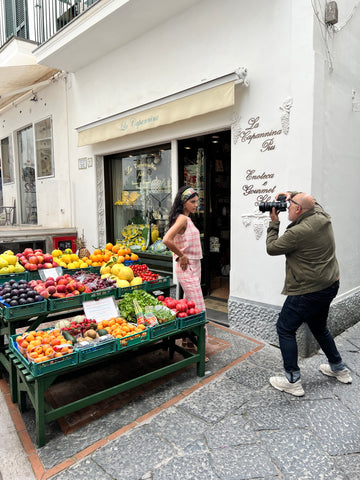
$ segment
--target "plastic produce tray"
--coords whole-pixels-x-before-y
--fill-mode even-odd
[[[29,272],[25,271],[21,273],[0,274],[0,285],[3,285],[4,283],[9,281],[12,280],[18,281],[22,279],[28,281],[28,273],[31,273]]]
[[[84,294],[80,294],[75,296],[56,299],[52,299],[50,298],[46,301],[48,301],[48,310],[52,312],[55,311],[68,310],[77,307],[81,306],[83,301],[85,301],[85,296]]]
[[[170,321],[162,324],[157,325],[153,327],[149,328],[150,332],[150,338],[153,339],[171,332],[177,330],[178,328],[178,320],[177,318],[175,319]]]
[[[150,339],[150,335],[149,333],[150,329],[146,329],[141,332],[137,332],[133,334],[120,338],[116,338],[117,350],[122,350],[126,348],[137,344],[141,344],[146,342]]]
[[[40,275],[38,270],[34,270],[36,271],[27,271],[27,279],[28,281],[32,280],[36,280],[40,279]]]
[[[16,339],[20,335],[14,335],[10,337],[9,348],[17,357],[21,362],[28,370],[31,375],[35,377],[61,369],[78,363],[78,353],[75,351],[66,355],[48,360],[40,363],[30,362],[20,353]]]
[[[101,343],[97,343],[88,347],[77,350],[78,354],[78,363],[82,363],[107,354],[112,353],[116,351],[117,347],[115,339],[114,339]]]
[[[156,280],[154,280],[150,282],[145,282],[145,287],[147,292],[149,292],[160,289],[169,287],[170,285],[170,276],[166,276],[168,277],[161,277]]]
[[[114,298],[117,298],[117,288],[106,288],[108,289],[104,289],[95,291],[88,293],[84,293],[85,299],[84,297],[84,301],[94,300],[99,299],[110,296],[114,296]]]
[[[201,313],[182,318],[178,318],[179,324],[179,328],[181,329],[198,324],[204,323],[206,319],[205,312],[206,311],[202,311]]]
[[[21,318],[32,317],[36,315],[47,311],[47,303],[46,299],[41,301],[29,304],[10,307],[0,303],[0,312],[5,320],[17,319]]]

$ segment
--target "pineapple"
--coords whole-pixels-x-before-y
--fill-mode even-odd
[[[76,243],[76,244],[78,248],[78,256],[80,259],[84,257],[85,257],[89,258],[90,254],[90,252],[86,247],[86,243],[84,237],[84,232],[81,237],[77,238]]]

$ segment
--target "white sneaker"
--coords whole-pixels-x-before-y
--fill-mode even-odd
[[[349,370],[345,368],[346,369],[336,372],[332,371],[330,365],[326,364],[321,364],[319,368],[321,372],[325,375],[332,377],[334,377],[339,381],[346,384],[351,383],[352,383],[352,378],[349,373]]]
[[[305,395],[303,394],[305,393],[301,383],[301,379],[293,383],[289,382],[287,378],[284,376],[273,376],[275,377],[270,377],[269,381],[270,383],[274,388],[285,392],[298,397]]]

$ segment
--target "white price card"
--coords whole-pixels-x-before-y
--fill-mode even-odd
[[[95,300],[83,302],[83,307],[86,318],[90,319],[94,319],[98,322],[112,318],[116,318],[120,316],[119,310],[116,302],[113,296],[107,297]]]
[[[44,269],[38,270],[39,274],[41,280],[46,281],[47,278],[51,278],[51,276],[55,280],[57,277],[62,275],[62,267],[56,267],[54,268]]]

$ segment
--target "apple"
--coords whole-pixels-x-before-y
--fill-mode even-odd
[[[59,275],[61,276],[56,277],[55,282],[57,283],[64,278],[63,275]]]
[[[66,293],[67,289],[66,291],[66,286],[63,284],[58,284],[56,288],[57,292],[60,293]]]
[[[47,287],[47,291],[48,291],[50,295],[53,295],[57,290],[55,286],[56,285],[51,285]]]
[[[52,277],[48,277],[50,278],[47,278],[45,282],[45,286],[47,287],[51,285],[55,285],[55,281]]]
[[[35,256],[36,256],[38,260],[38,263],[44,263],[44,257],[43,255],[39,253],[35,253],[34,257]]]
[[[33,255],[31,257],[30,255],[28,259],[29,263],[33,264],[37,264],[39,263],[38,258],[37,256]]]
[[[65,297],[65,293],[56,292],[51,296],[54,298],[63,298]]]
[[[74,292],[75,288],[73,284],[69,283],[70,284],[66,285],[66,290],[69,294],[70,293]]]
[[[68,283],[66,279],[64,278],[63,278],[58,281],[56,281],[57,285],[61,285],[66,286]]]
[[[54,268],[58,267],[58,265],[54,260],[52,263],[52,267]]]
[[[47,289],[44,289],[39,292],[39,293],[42,297],[46,299],[50,297],[50,294]]]
[[[37,265],[38,270],[39,269],[43,269],[44,268],[44,264],[40,263]]]
[[[77,290],[80,292],[84,292],[85,290],[85,285],[81,283],[79,283],[77,287]]]
[[[44,262],[47,263],[52,263],[53,259],[52,255],[47,253],[46,252],[43,256],[44,258]]]
[[[38,253],[43,254],[43,253],[42,249],[36,249],[35,248],[34,253]]]
[[[75,296],[73,292],[69,292],[64,296],[67,297],[71,297]]]
[[[34,254],[34,253],[33,249],[29,248],[26,248],[23,252],[24,255],[28,258],[29,256]]]
[[[44,262],[43,264],[43,268],[47,269],[52,268],[53,268],[53,264],[49,262]]]
[[[79,295],[80,295],[80,291],[78,290],[74,290],[73,294],[74,296]]]

